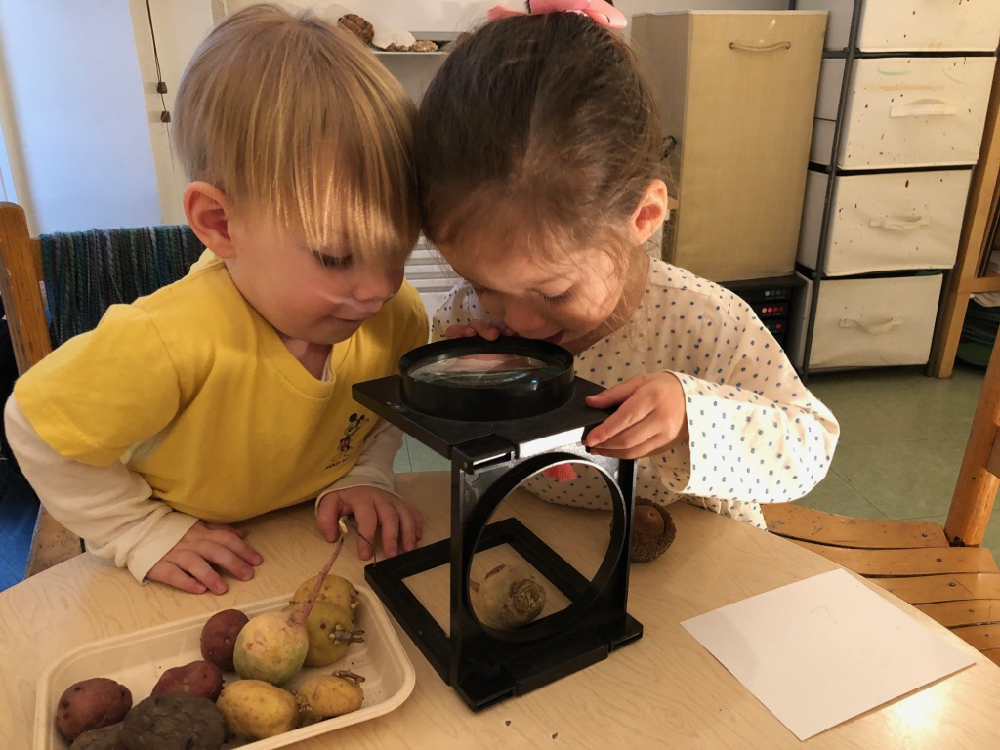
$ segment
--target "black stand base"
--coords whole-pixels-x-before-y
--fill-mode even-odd
[[[644,627],[628,614],[598,606],[592,615],[585,612],[557,635],[523,643],[511,643],[491,639],[483,647],[463,649],[463,670],[455,685],[450,679],[451,645],[442,628],[405,584],[405,578],[451,563],[450,539],[445,540],[384,561],[367,565],[365,571],[366,580],[445,682],[453,687],[474,711],[547,684],[604,659],[612,650],[642,637]],[[480,540],[479,550],[507,544],[572,602],[579,600],[592,584],[517,519],[508,519],[486,525]]]

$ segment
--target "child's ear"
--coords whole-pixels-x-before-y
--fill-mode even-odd
[[[206,182],[197,181],[189,184],[183,195],[184,208],[189,226],[205,246],[221,258],[229,258],[235,254],[230,233],[231,205],[224,193]]]
[[[646,242],[661,225],[668,215],[669,196],[665,183],[661,180],[652,180],[648,185],[639,205],[630,220],[636,246]]]

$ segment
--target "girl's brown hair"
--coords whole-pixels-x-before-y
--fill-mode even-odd
[[[176,101],[174,137],[189,179],[208,182],[223,191],[238,210],[257,211],[299,237],[313,251],[344,245],[362,257],[398,256],[410,252],[420,231],[412,150],[415,107],[395,79],[353,35],[306,13],[295,17],[274,5],[261,4],[242,9],[219,24],[196,51],[182,78]]]
[[[559,13],[503,19],[486,24],[457,44],[425,94],[418,113],[415,141],[423,230],[437,244],[529,246],[552,254],[562,248],[585,246],[628,251],[628,223],[651,180],[664,178],[660,160],[662,136],[653,96],[628,45],[618,35],[581,14]]]

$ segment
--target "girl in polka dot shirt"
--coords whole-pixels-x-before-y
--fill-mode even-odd
[[[665,504],[682,499],[730,517],[764,527],[759,503],[792,501],[808,493],[827,473],[840,430],[833,414],[804,387],[783,351],[746,303],[718,285],[651,257],[643,249],[666,218],[668,193],[660,161],[661,130],[649,88],[638,71],[633,54],[600,13],[538,12],[534,14],[502,13],[460,42],[447,58],[421,103],[416,135],[417,167],[425,232],[464,280],[451,292],[434,318],[435,337],[518,335],[558,343],[575,355],[577,374],[608,388],[588,401],[594,407],[618,409],[585,440],[594,453],[638,459],[637,495]],[[606,501],[597,482],[569,476],[532,479],[532,490],[549,501],[597,507]]]

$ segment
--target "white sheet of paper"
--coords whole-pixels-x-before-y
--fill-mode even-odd
[[[790,730],[802,740],[972,664],[976,660],[947,636],[916,620],[859,582],[843,569],[827,572],[686,620],[681,624],[707,649]]]

